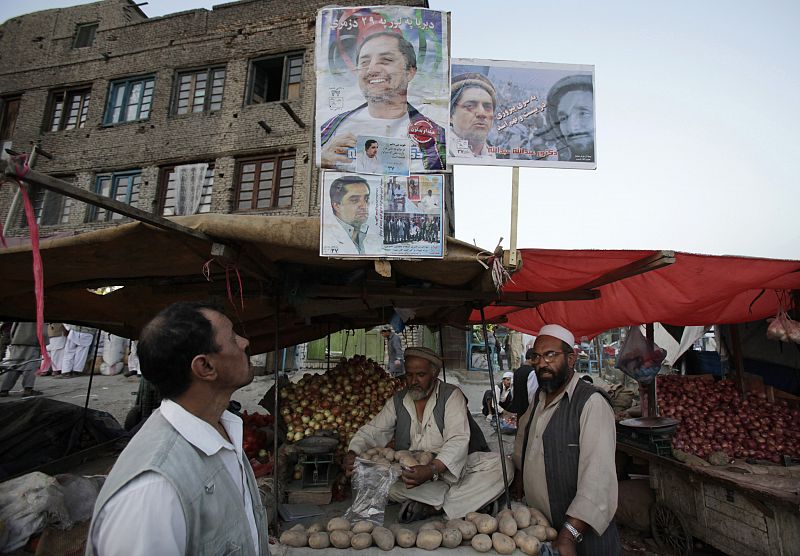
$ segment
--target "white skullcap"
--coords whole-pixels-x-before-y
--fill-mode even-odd
[[[502,378],[504,379],[509,378],[509,379],[513,379],[513,372],[507,371],[503,374]]]
[[[574,346],[574,335],[568,330],[562,326],[555,324],[549,324],[542,327],[539,332],[539,335],[545,335],[557,338],[570,345],[570,346]]]

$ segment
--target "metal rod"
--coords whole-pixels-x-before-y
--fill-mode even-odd
[[[507,494],[506,499],[507,506],[510,511],[511,503],[508,493],[509,484],[501,430],[500,427],[498,410],[499,406],[495,389],[495,385],[493,377],[493,368],[491,358],[491,351],[489,346],[486,321],[483,306],[480,307],[481,323],[487,357],[488,370],[490,381],[490,389],[494,405],[496,433],[497,434],[503,474],[504,490]]]
[[[81,433],[86,423],[86,416],[88,412],[88,408],[95,370],[97,355],[99,349],[100,329],[97,330],[95,337],[95,346],[88,386],[87,389],[84,407],[81,418]]]
[[[273,492],[275,501],[274,522],[274,529],[276,536],[278,533],[278,520],[280,501],[278,482],[278,421],[281,416],[279,409],[279,379],[278,356],[280,349],[279,323],[280,309],[280,297],[276,293],[275,300],[275,312],[274,323],[275,331],[274,370],[274,388],[273,415]]]
[[[331,327],[330,322],[328,322],[327,339],[326,362],[326,373],[330,371],[331,347]]]
[[[440,323],[438,327],[439,345],[439,349],[440,355],[442,362],[442,369],[443,381],[447,384],[446,373],[446,366],[445,362],[443,341],[442,326]]]

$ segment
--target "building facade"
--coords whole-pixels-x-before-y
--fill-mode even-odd
[[[42,11],[10,19],[0,26],[0,143],[6,148],[28,153],[35,143],[53,158],[39,157],[34,169],[59,177],[78,186],[163,216],[185,213],[186,199],[176,197],[175,180],[192,179],[201,187],[198,212],[300,216],[319,215],[318,171],[314,166],[314,48],[316,12],[325,1],[246,0],[149,19],[132,0],[107,0],[75,7]],[[33,189],[32,196],[43,236],[90,231],[126,220],[122,217],[51,192]],[[15,187],[0,187],[0,208],[6,236],[27,236],[21,203],[14,201]],[[387,2],[425,6],[427,1]],[[448,187],[448,202],[452,207],[452,186]]]

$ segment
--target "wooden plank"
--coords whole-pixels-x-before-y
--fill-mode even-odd
[[[752,511],[739,501],[745,501],[744,497],[734,495],[737,503],[730,503],[725,500],[720,500],[709,492],[713,489],[708,489],[705,499],[705,506],[710,509],[723,514],[736,521],[740,522],[746,526],[761,530],[766,533],[767,532],[766,521],[762,513]]]
[[[651,255],[618,268],[595,279],[583,285],[578,289],[593,289],[611,283],[671,265],[676,261],[674,251],[659,251]]]
[[[729,551],[733,554],[744,554],[751,555],[758,554],[769,555],[769,538],[765,531],[746,526],[739,522],[733,522],[730,517],[711,508],[706,508],[707,516],[707,525],[709,530],[717,533],[726,539],[724,550]],[[710,543],[716,547],[720,541],[719,537],[715,542]]]

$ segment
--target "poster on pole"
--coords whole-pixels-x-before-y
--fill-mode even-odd
[[[321,201],[320,256],[343,258],[398,258],[403,259],[444,258],[443,215],[444,176],[440,174],[412,174],[408,176],[385,176],[329,171],[322,173]]]
[[[475,165],[596,169],[594,65],[560,64],[453,58],[452,63],[451,92],[451,121],[448,140],[448,163]]]
[[[371,161],[359,160],[366,155],[357,138],[370,136],[409,140],[410,173],[444,172],[447,162],[446,131],[449,125],[450,74],[449,69],[449,12],[402,6],[326,8],[317,12],[316,43],[316,164],[322,168],[352,172]]]

